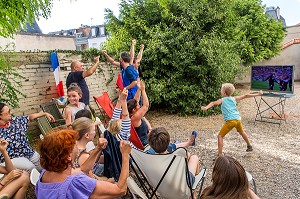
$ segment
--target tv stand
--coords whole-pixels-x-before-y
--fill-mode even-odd
[[[254,124],[257,122],[255,121],[264,122],[278,124],[280,125],[282,121],[286,122],[286,116],[284,110],[286,99],[295,96],[295,94],[285,93],[267,92],[262,95],[254,98],[257,106],[257,111]],[[270,112],[271,110],[271,115],[268,115],[262,114],[269,110]],[[276,99],[273,98],[278,98],[278,100]]]

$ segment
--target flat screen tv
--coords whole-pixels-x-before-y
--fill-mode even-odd
[[[292,65],[267,65],[265,66],[252,66],[251,73],[251,89],[256,90],[262,90],[272,92],[294,93],[294,66]]]

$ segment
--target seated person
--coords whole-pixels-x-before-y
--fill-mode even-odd
[[[95,126],[94,122],[90,119],[85,117],[82,117],[75,120],[72,124],[72,129],[78,132],[79,138],[77,141],[77,154],[74,160],[73,165],[73,169],[74,169],[72,173],[81,173],[83,169],[87,171],[86,172],[89,176],[94,178],[103,180],[107,180],[107,178],[100,177],[103,171],[104,167],[104,158],[101,154],[102,150],[106,147],[108,141],[104,138],[99,138],[98,142],[98,146],[93,148],[92,152],[86,150],[87,144],[92,141],[95,137]],[[93,154],[97,154],[93,158],[89,157]],[[112,179],[109,181],[114,182]]]
[[[135,97],[127,102],[128,109],[131,120],[131,122],[135,129],[141,141],[144,146],[148,144],[148,134],[151,129],[151,126],[147,119],[144,117],[147,112],[149,108],[149,103],[147,95],[145,89],[145,83],[142,81],[138,81],[137,86],[138,86],[138,90],[136,93]],[[142,93],[142,96],[143,104],[140,108],[139,101],[139,100]]]
[[[40,155],[30,146],[29,141],[26,135],[26,130],[27,132],[29,122],[39,117],[46,116],[50,121],[54,121],[53,116],[46,112],[42,112],[31,114],[27,116],[22,116],[12,117],[12,112],[6,104],[0,102],[0,138],[5,138],[8,142],[7,151],[10,158],[14,165],[14,167],[25,170],[30,170],[36,167],[40,171],[42,170],[39,159],[40,159]],[[0,154],[0,163],[4,163],[4,158],[2,154]]]
[[[108,126],[107,130],[113,135],[116,136],[116,134],[119,134],[122,140],[127,140],[128,142],[130,135],[130,129],[131,121],[127,107],[127,102],[126,100],[128,95],[128,91],[125,87],[122,92],[120,94],[115,107],[114,110],[112,118],[109,123]],[[131,143],[130,141],[130,145],[133,147],[136,147]],[[122,119],[120,119],[121,115],[122,112]]]
[[[231,157],[227,156],[220,155],[216,159],[212,174],[212,184],[204,189],[201,195],[201,199],[211,199],[224,198],[247,199],[260,199],[249,187],[248,179],[247,178],[246,173],[243,167],[238,161]]]
[[[169,133],[167,132],[165,128],[161,127],[158,128],[154,128],[149,134],[149,138],[148,139],[151,149],[148,150],[147,153],[154,154],[166,154],[170,153],[168,150],[168,148],[180,147],[184,147],[191,146],[194,141],[195,137],[187,142],[182,143],[178,144],[171,144],[175,146],[170,147],[170,137]],[[196,155],[188,155],[188,163],[189,175],[191,182],[192,186],[194,184],[195,180],[195,176],[200,172],[200,168],[199,159]]]
[[[72,123],[75,119],[75,116],[78,111],[85,109],[85,105],[86,106],[83,102],[78,101],[82,98],[82,92],[80,88],[76,83],[73,83],[68,87],[67,92],[69,104],[66,107],[64,113],[64,114],[66,121],[66,125],[68,125]]]
[[[127,188],[126,181],[129,175],[129,155],[131,151],[130,145],[124,141],[120,141],[120,148],[122,155],[122,166],[119,181],[116,183],[110,183],[105,181],[101,181],[91,178],[84,174],[72,175],[72,166],[76,157],[76,142],[79,137],[78,132],[68,129],[61,130],[48,133],[40,143],[41,165],[46,169],[41,172],[40,177],[36,185],[35,190],[36,195],[38,199],[55,198],[59,198],[62,196],[67,199],[76,198],[117,198],[126,194]]]
[[[26,192],[28,187],[30,183],[29,178],[29,174],[25,171],[17,169],[14,169],[13,164],[10,159],[6,150],[8,143],[4,138],[0,138],[0,151],[4,158],[5,164],[5,166],[0,165],[0,173],[5,174],[5,177],[1,179],[0,184],[0,198],[25,198]]]
[[[92,114],[91,111],[87,110],[88,109],[84,109],[79,111],[75,114],[75,120],[82,117],[88,118],[92,120],[93,120]],[[88,142],[86,146],[86,152],[89,152],[95,148],[95,146],[92,140]],[[98,117],[97,116],[94,122],[94,125],[97,127],[101,126],[100,129],[105,129],[102,123]],[[98,136],[101,137],[101,135]]]

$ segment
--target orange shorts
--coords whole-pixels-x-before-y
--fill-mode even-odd
[[[234,128],[236,128],[236,129],[239,133],[243,132],[243,128],[242,125],[241,120],[229,120],[227,121],[226,121],[224,125],[222,127],[219,133],[219,135],[221,135],[223,137],[231,130]]]

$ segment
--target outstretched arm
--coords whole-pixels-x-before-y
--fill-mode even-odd
[[[127,100],[128,92],[125,88],[122,92],[120,100],[122,105],[122,126],[120,131],[120,135],[123,140],[129,140],[130,136],[130,131],[131,119],[130,119],[128,110],[127,105]]]
[[[112,58],[108,55],[106,50],[102,50],[102,52],[105,56],[108,61],[113,65],[118,66],[116,67],[120,67],[120,62],[117,62]]]
[[[144,44],[142,44],[140,48],[140,50],[136,60],[136,62],[140,62],[141,61],[144,48]]]
[[[131,149],[130,144],[125,141],[122,140],[120,143],[120,149],[122,156],[122,166],[119,178],[119,181],[115,184],[103,181],[97,181],[97,184],[94,190],[90,196],[90,198],[116,198],[120,196],[126,195],[127,185],[126,181],[129,175],[129,156]]]
[[[130,63],[132,66],[133,63],[135,51],[134,53],[134,47],[136,44],[136,40],[134,39],[133,38],[132,43],[130,50]]]
[[[99,61],[99,57],[101,56],[98,56],[94,58],[94,65],[90,68],[82,73],[83,78],[90,76],[96,71]]]
[[[219,99],[219,100],[211,102],[206,106],[202,106],[201,109],[202,110],[207,110],[212,107],[218,105],[222,104],[222,99]]]
[[[251,94],[247,94],[233,97],[236,99],[234,100],[241,100],[246,98],[257,97],[255,96],[260,96],[264,93],[263,92],[261,89],[258,93]]]
[[[132,116],[131,121],[132,119],[132,123],[139,122],[144,116],[147,112],[149,108],[149,102],[145,89],[145,84],[142,80],[140,83],[141,94],[142,92],[143,106]]]
[[[46,112],[38,112],[40,113],[29,114],[28,117],[29,115],[29,120],[32,121],[37,118],[45,116],[51,121],[54,122],[55,121],[54,117],[50,114]]]
[[[94,164],[101,154],[102,150],[104,150],[106,148],[108,141],[104,138],[99,138],[98,141],[97,147],[92,151],[90,155],[85,161],[81,166],[80,164],[80,168],[83,173],[88,174],[91,169],[92,169]]]

